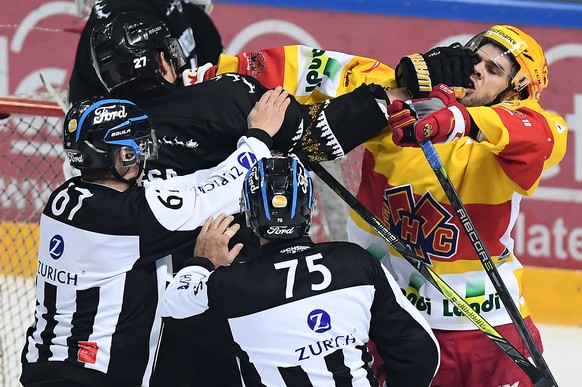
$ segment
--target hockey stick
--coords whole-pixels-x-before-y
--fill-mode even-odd
[[[68,109],[65,103],[50,83],[46,81],[42,74],[43,73],[39,73],[40,79],[50,95],[53,99],[59,106],[65,115],[66,115]]]
[[[46,81],[42,73],[39,73],[40,79],[50,95],[53,99],[58,105],[61,109],[65,116],[67,115],[68,109],[64,100],[60,96],[50,83]],[[65,156],[63,163],[63,174],[67,180],[75,176],[79,176],[81,171],[71,166],[67,158]]]
[[[441,277],[425,264],[422,258],[413,253],[399,237],[395,235],[370,211],[322,166],[318,164],[308,166],[315,173],[351,208],[400,254],[413,266],[419,271],[421,275],[447,298],[475,325],[524,371],[536,387],[558,387],[543,374],[530,362],[503,336],[448,285]]]
[[[442,187],[466,233],[485,270],[523,341],[532,357],[534,362],[541,372],[551,380],[555,387],[557,384],[550,370],[524,321],[500,275],[492,259],[467,212],[454,186],[449,178],[441,160],[433,145],[430,141],[423,141],[420,145],[427,160],[438,179]]]

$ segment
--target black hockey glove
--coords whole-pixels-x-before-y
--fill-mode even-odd
[[[469,76],[472,74],[474,65],[479,62],[477,56],[470,50],[465,48],[459,43],[454,43],[447,47],[436,47],[424,54],[415,53],[402,58],[396,68],[396,78],[397,84],[401,87],[406,87],[411,93],[413,98],[426,98],[434,86],[443,83],[447,85],[453,89],[457,98],[462,98],[465,94],[470,82]]]

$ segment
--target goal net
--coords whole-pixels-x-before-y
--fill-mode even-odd
[[[34,282],[37,264],[38,226],[41,213],[51,192],[66,179],[63,166],[64,158],[62,150],[62,127],[64,114],[57,104],[49,101],[48,96],[36,93],[34,97],[0,98],[0,164],[3,172],[0,178],[0,233],[1,237],[0,254],[1,267],[0,278],[0,386],[8,387],[19,386],[20,358],[26,330],[32,322],[35,299]],[[346,240],[345,223],[348,209],[323,182],[314,176],[316,191],[316,209],[314,213],[311,234],[315,241]],[[322,164],[345,185],[351,192],[355,192],[360,179],[359,174],[362,149],[358,148],[343,159]]]
[[[56,103],[22,98],[0,98],[0,162],[3,173],[0,179],[0,233],[1,237],[0,256],[1,267],[0,278],[0,386],[18,386],[18,378],[20,374],[20,355],[24,341],[25,331],[32,321],[32,315],[35,303],[34,278],[36,267],[38,228],[40,214],[49,194],[63,179],[61,156],[60,131],[63,113]]]

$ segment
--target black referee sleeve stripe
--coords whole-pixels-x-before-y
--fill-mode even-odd
[[[363,368],[368,372],[366,377],[370,383],[370,386],[376,386],[378,383],[377,379],[375,378],[373,369],[371,366],[374,360],[368,349],[367,345],[363,345],[355,347],[362,352],[361,359],[363,363]]]
[[[352,376],[349,368],[345,364],[345,358],[342,350],[338,349],[324,357],[327,369],[332,373],[335,384],[336,387],[352,387]]]
[[[89,288],[91,289],[81,290],[76,292],[76,310],[72,317],[71,325],[72,323],[71,336],[67,337],[68,353],[68,360],[74,363],[83,364],[78,361],[79,341],[88,341],[90,335],[93,333],[93,329],[95,318],[99,304],[99,288]]]
[[[290,387],[297,386],[303,386],[307,387],[312,386],[307,374],[305,372],[300,366],[294,366],[292,367],[277,367],[281,376],[284,381],[286,386]]]
[[[46,321],[46,328],[41,332],[40,336],[42,340],[42,345],[38,348],[39,354],[38,362],[47,361],[53,355],[49,348],[52,343],[52,340],[56,337],[54,330],[56,326],[56,321],[54,317],[56,313],[56,299],[57,287],[49,283],[45,283],[44,293],[45,293],[43,305],[47,310],[47,313],[42,316]]]

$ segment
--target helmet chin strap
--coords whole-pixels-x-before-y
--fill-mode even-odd
[[[136,186],[137,185],[136,181],[141,175],[144,169],[144,162],[139,162],[138,165],[139,166],[138,173],[133,177],[127,180],[124,176],[130,171],[131,167],[131,166],[125,167],[127,168],[125,172],[122,176],[118,171],[115,165],[111,166],[110,170],[115,177],[119,180],[120,180],[132,186]]]
[[[510,83],[507,87],[507,88],[500,92],[494,100],[494,101],[487,105],[488,106],[490,106],[495,105],[504,101],[505,101],[508,94],[509,93],[513,91],[514,91],[513,85],[511,84]]]
[[[119,180],[123,181],[131,186],[137,185],[136,181],[141,175],[144,169],[145,161],[139,161],[135,153],[132,149],[128,148],[125,154],[126,158],[121,160],[121,165],[126,168],[125,172],[121,175],[115,166],[118,165],[114,163],[110,168],[111,173]],[[130,171],[132,166],[137,164],[139,166],[137,174],[133,177],[127,180],[124,176]],[[119,154],[119,151],[116,153]]]

